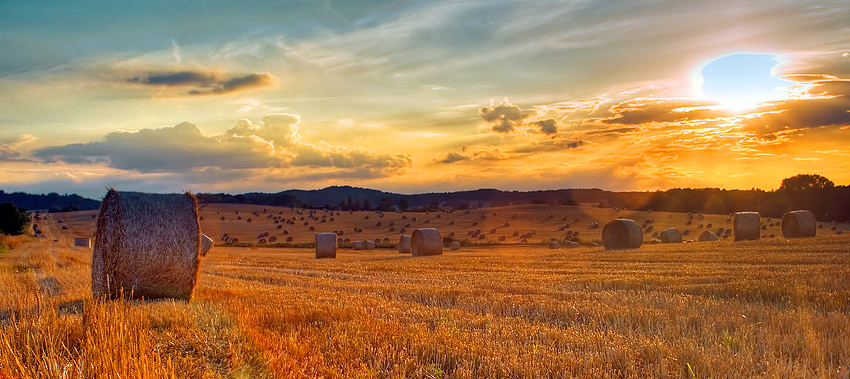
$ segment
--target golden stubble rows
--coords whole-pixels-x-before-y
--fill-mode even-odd
[[[850,374],[850,240],[846,235],[793,241],[728,242],[646,246],[635,251],[611,252],[589,248],[554,250],[531,247],[473,248],[434,257],[410,258],[385,249],[369,252],[340,251],[338,259],[314,260],[310,249],[214,248],[202,264],[201,278],[193,302],[98,302],[88,292],[90,251],[70,249],[65,242],[27,241],[0,257],[0,291],[0,374],[15,377],[108,377],[123,370],[122,377],[359,377],[366,378],[581,377],[747,377],[804,376],[845,377]]]

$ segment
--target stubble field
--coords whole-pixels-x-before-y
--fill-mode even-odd
[[[612,252],[590,247],[551,250],[537,244],[563,233],[556,228],[562,217],[576,216],[548,208],[524,214],[518,209],[480,210],[455,217],[456,234],[469,229],[485,210],[496,224],[512,223],[511,229],[539,230],[528,244],[508,241],[502,246],[468,247],[439,256],[411,258],[389,249],[369,251],[340,250],[337,259],[316,260],[309,248],[217,246],[204,258],[193,301],[107,302],[92,300],[90,292],[90,249],[71,248],[71,237],[91,228],[91,214],[61,215],[42,224],[50,239],[16,238],[13,249],[0,255],[0,378],[181,377],[469,378],[486,377],[850,377],[850,236],[823,232],[815,239],[649,245],[637,250]],[[253,239],[261,225],[210,223],[209,219],[226,211],[211,205],[202,211],[204,232],[213,235],[228,231]],[[588,216],[575,224],[584,243],[595,239],[588,223],[618,214],[608,209],[572,207]],[[684,228],[685,214],[621,215],[641,221],[644,216]],[[344,215],[327,230],[350,229],[364,221],[365,214]],[[445,213],[438,219],[432,212],[429,223],[449,222],[453,216]],[[725,226],[726,216],[705,216],[710,221]],[[364,226],[363,237],[384,236]],[[309,233],[293,227],[290,233],[301,238]],[[399,214],[387,214],[382,221],[399,218]]]

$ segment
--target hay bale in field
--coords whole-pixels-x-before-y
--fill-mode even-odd
[[[202,238],[201,243],[201,256],[205,256],[210,249],[211,249],[214,244],[214,240],[208,236],[202,233],[201,238]]]
[[[96,228],[92,264],[92,290],[94,295],[114,299],[122,296],[136,298],[173,298],[190,300],[198,277],[201,249],[201,236],[198,215],[197,199],[191,194],[149,194],[134,192],[119,192],[111,188],[102,202]]]
[[[356,250],[362,250],[364,249],[364,245],[363,241],[354,241],[353,244],[353,249]]]
[[[288,243],[292,243],[294,240],[292,236],[288,236],[286,239],[287,244]]]
[[[439,255],[443,253],[443,242],[441,234],[437,229],[430,228],[415,229],[411,236],[411,251],[413,256],[420,256]]]
[[[579,248],[580,246],[580,244],[576,242],[572,241],[568,241],[566,244],[567,247],[570,248]]]
[[[450,250],[452,251],[456,251],[460,249],[460,243],[456,241],[452,241],[450,245]]]
[[[707,230],[700,234],[700,235],[698,239],[700,242],[703,242],[718,241],[718,238],[716,234],[715,234],[711,231]]]
[[[659,236],[662,243],[682,243],[682,233],[676,228],[669,228],[660,232]]]
[[[639,225],[631,219],[616,219],[610,221],[603,227],[602,236],[603,245],[606,250],[632,249],[640,247],[643,242],[643,234]]]
[[[506,239],[506,237],[504,236],[499,236],[498,239],[499,242],[504,242]]]
[[[813,212],[806,210],[796,210],[785,213],[781,222],[781,227],[782,235],[786,238],[798,238],[815,237],[817,233],[817,223]]]
[[[841,230],[836,230],[835,234],[838,235],[839,235],[843,234],[843,231]]]
[[[364,249],[369,250],[374,250],[375,248],[375,242],[373,241],[367,240],[363,242],[363,245]]]
[[[397,248],[398,249],[398,253],[403,254],[410,254],[411,252],[411,236],[403,235],[399,237],[399,240]]]
[[[561,247],[559,243],[555,241],[553,241],[549,243],[549,249],[559,249]]]
[[[315,256],[317,259],[322,258],[336,258],[337,242],[337,237],[335,233],[315,233]]]
[[[277,241],[277,237],[273,236],[272,236],[268,238],[269,243],[273,243]]]
[[[760,236],[760,220],[758,212],[735,212],[733,221],[734,241],[751,240],[758,240]]]

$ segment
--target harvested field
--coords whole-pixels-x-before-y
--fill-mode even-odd
[[[0,256],[0,285],[13,291],[0,293],[0,346],[10,346],[14,354],[0,354],[0,376],[21,377],[83,377],[83,367],[95,367],[101,378],[133,362],[135,375],[125,371],[123,377],[168,377],[171,371],[183,377],[231,377],[241,373],[249,377],[412,377],[416,378],[662,376],[690,377],[815,376],[847,377],[850,369],[850,236],[843,234],[804,239],[642,246],[636,250],[604,251],[601,247],[551,250],[543,246],[471,247],[439,256],[410,258],[393,250],[340,251],[335,260],[315,260],[313,249],[214,247],[203,261],[193,302],[94,302],[90,293],[90,252],[71,248],[71,231],[56,238],[27,241]],[[60,228],[49,221],[44,229],[53,232]]]

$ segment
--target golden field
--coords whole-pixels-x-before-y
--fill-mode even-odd
[[[193,378],[385,378],[748,377],[850,377],[850,237],[824,229],[814,239],[648,245],[636,250],[613,252],[591,247],[550,250],[541,243],[564,235],[558,228],[565,216],[584,244],[599,238],[602,229],[590,229],[589,223],[619,217],[654,218],[656,232],[669,225],[685,229],[686,214],[635,212],[596,208],[522,205],[442,214],[388,213],[382,218],[372,212],[339,213],[334,222],[316,223],[314,232],[301,223],[285,226],[296,243],[309,243],[313,233],[343,229],[351,239],[387,237],[395,243],[399,233],[387,233],[387,222],[410,222],[413,227],[431,226],[463,237],[473,227],[493,236],[536,231],[526,245],[509,236],[502,245],[468,247],[439,256],[411,258],[386,248],[372,251],[340,250],[337,259],[314,260],[312,248],[216,246],[203,260],[193,302],[94,301],[89,290],[91,250],[71,247],[73,235],[91,235],[94,211],[57,214],[41,224],[49,239],[15,238],[13,250],[0,254],[0,378],[184,377]],[[269,218],[253,216],[264,207],[213,204],[202,208],[202,231],[218,240],[221,233],[236,235],[243,242],[255,242],[257,232],[277,232]],[[726,216],[707,215],[698,222],[726,228]],[[290,208],[265,207],[268,213],[296,216]],[[699,236],[695,224],[686,239]],[[238,210],[243,220],[229,220]],[[779,235],[778,227],[764,232]]]

